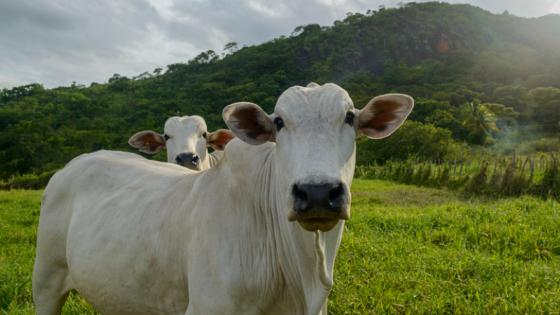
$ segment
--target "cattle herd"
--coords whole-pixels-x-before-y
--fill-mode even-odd
[[[166,147],[169,163],[148,160],[136,154],[113,151],[100,151],[78,156],[52,177],[45,190],[42,202],[33,277],[33,294],[37,315],[60,314],[69,290],[75,290],[103,314],[327,314],[327,298],[333,284],[334,259],[342,237],[344,222],[350,218],[350,189],[355,167],[355,138],[360,133],[372,139],[388,137],[403,123],[413,108],[413,98],[402,94],[388,94],[375,97],[361,110],[355,108],[347,92],[336,84],[310,84],[305,87],[293,86],[280,95],[272,114],[266,114],[256,103],[240,102],[225,106],[222,116],[229,130],[207,131],[205,121],[199,116],[172,117],[166,122],[163,135],[153,131],[142,131],[130,137],[129,144],[150,155]],[[207,146],[217,151],[208,155]]]

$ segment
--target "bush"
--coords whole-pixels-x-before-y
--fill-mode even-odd
[[[13,177],[6,182],[0,182],[0,190],[19,189],[41,189],[45,187],[52,176],[57,170],[53,170],[38,175],[36,174],[28,174],[20,175]]]
[[[411,121],[407,121],[395,134],[387,138],[379,140],[372,140],[364,137],[357,140],[357,165],[366,165],[374,163],[383,163],[389,160],[406,160],[413,157],[425,160],[440,161],[444,159],[451,159],[462,154],[460,153],[465,151],[463,145],[453,140],[451,132],[446,129],[435,127],[434,125]]]

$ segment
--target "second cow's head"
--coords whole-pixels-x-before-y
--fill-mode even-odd
[[[351,99],[345,90],[334,84],[319,85],[312,83],[305,87],[296,86],[288,89],[279,97],[273,113],[269,115],[255,104],[246,102],[233,103],[223,110],[223,118],[234,134],[246,143],[257,145],[270,141],[276,143],[275,150],[276,162],[282,178],[279,182],[283,184],[289,201],[288,219],[299,222],[304,229],[311,231],[332,229],[341,220],[349,219],[350,213],[350,193],[349,189],[353,176],[355,164],[355,139],[359,132],[372,139],[381,139],[390,135],[401,126],[413,108],[414,102],[410,96],[402,94],[388,94],[375,97],[361,110],[355,108]]]
[[[148,130],[142,131],[135,134],[129,139],[128,143],[142,152],[149,154],[154,154],[165,148],[167,151],[167,158],[168,162],[181,165],[193,170],[203,170],[209,168],[208,154],[207,147],[211,147],[215,150],[223,150],[225,146],[233,137],[231,131],[223,129],[208,133],[206,124],[203,118],[199,116],[184,116],[182,117],[170,117],[166,122],[164,128],[164,134],[160,134],[154,131]]]

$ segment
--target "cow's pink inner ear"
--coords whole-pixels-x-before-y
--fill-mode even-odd
[[[367,136],[374,139],[380,139],[388,136],[398,129],[406,119],[413,107],[414,102],[412,98],[406,95],[400,94],[390,94],[379,96],[370,101],[361,111],[358,117],[358,129]]]
[[[233,133],[229,130],[221,129],[208,134],[208,138],[207,142],[209,146],[210,146],[215,150],[224,150],[226,144],[234,138],[234,137]]]
[[[142,131],[137,133],[130,138],[128,142],[131,146],[136,148],[142,152],[150,154],[154,154],[162,150],[166,146],[165,139],[159,134],[153,131]]]
[[[223,114],[224,120],[233,133],[242,140],[250,144],[261,144],[265,142],[273,140],[274,134],[273,123],[267,114],[257,105],[250,103],[234,103],[226,107]]]

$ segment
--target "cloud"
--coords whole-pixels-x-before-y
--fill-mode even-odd
[[[310,0],[306,1],[292,0],[275,1],[259,0],[138,0],[131,1],[97,0],[84,1],[62,0],[2,0],[0,6],[0,88],[37,82],[49,87],[68,85],[74,81],[85,84],[92,82],[104,82],[115,73],[131,76],[176,62],[185,62],[205,50],[212,49],[219,53],[227,42],[236,41],[240,46],[257,44],[282,35],[289,35],[295,27],[312,23],[331,25],[335,19],[343,19],[347,12],[364,12],[368,9],[377,9],[381,4],[391,7],[395,7],[399,0]],[[507,10],[513,14],[525,16],[538,16],[553,12],[560,12],[560,1],[546,0],[492,0],[470,0],[466,1],[497,13]],[[449,0],[455,3],[466,2],[461,0]]]
[[[558,13],[558,10],[554,10],[555,5],[558,9],[560,5],[560,1],[556,0],[534,0],[530,1],[526,0],[471,0],[467,1],[461,0],[450,0],[449,3],[464,3],[466,2],[473,5],[481,7],[494,13],[501,13],[507,10],[511,14],[527,17],[534,17],[541,16],[552,13]]]
[[[65,1],[50,1],[46,0],[30,1],[9,0],[0,2],[0,61],[0,85],[5,85],[6,81],[18,84],[41,82],[50,87],[69,83],[73,81],[88,82],[95,80],[103,80],[115,72],[139,71],[145,68],[141,65],[142,61],[134,59],[135,53],[129,49],[139,46],[149,38],[151,29],[163,23],[157,11],[146,2],[94,1],[89,2]]]

